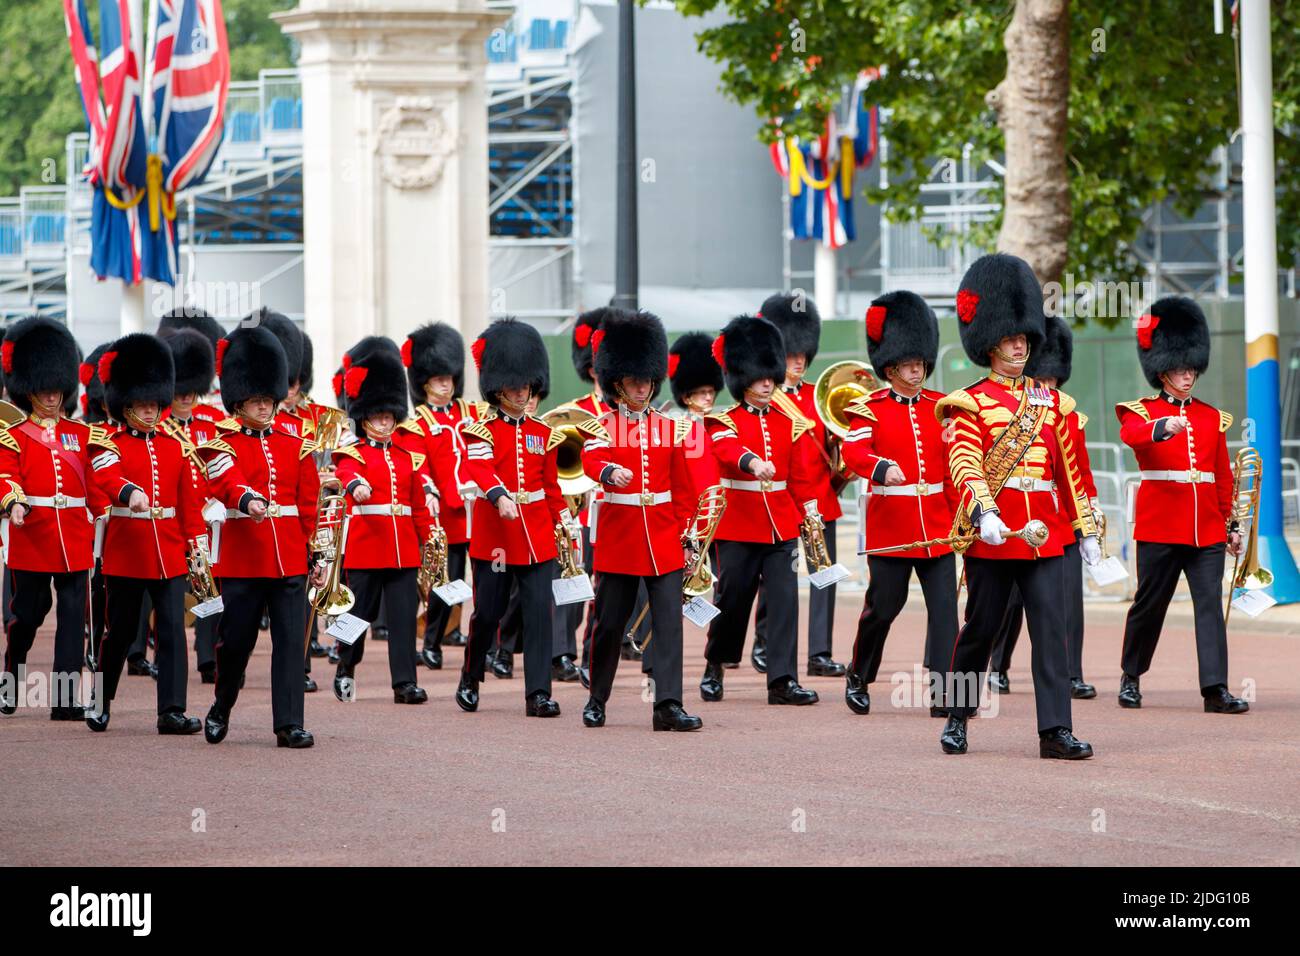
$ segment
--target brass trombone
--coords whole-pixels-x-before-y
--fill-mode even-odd
[[[1257,551],[1259,502],[1262,480],[1262,459],[1256,448],[1244,447],[1237,452],[1234,463],[1233,507],[1231,520],[1237,523],[1238,531],[1245,536],[1246,545],[1235,555],[1224,621],[1226,625],[1230,616],[1234,591],[1238,589],[1255,590],[1266,587],[1273,583],[1273,573],[1260,565]]]
[[[896,551],[908,550],[939,546],[969,545],[979,538],[978,534],[964,534],[926,540],[915,541],[905,544],[869,549],[857,552],[864,555],[881,554]],[[1023,528],[1007,533],[1004,538],[1019,538],[1032,548],[1042,547],[1048,541],[1049,531],[1043,520],[1031,519]]]

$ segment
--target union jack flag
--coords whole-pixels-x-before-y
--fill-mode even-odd
[[[173,193],[204,179],[223,137],[224,109],[230,82],[229,50],[220,0],[158,0],[152,75],[153,118],[158,152],[162,159],[165,189]]]

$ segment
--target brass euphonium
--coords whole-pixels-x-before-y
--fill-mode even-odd
[[[557,560],[561,569],[561,578],[565,579],[577,577],[584,572],[578,567],[573,546],[573,537],[564,520],[556,524],[554,532],[557,550]]]
[[[840,445],[848,432],[847,407],[882,387],[871,366],[860,361],[848,360],[832,364],[818,376],[814,386],[814,407],[832,438],[835,472],[831,483],[837,492],[856,476],[844,464],[839,452]]]
[[[350,610],[355,602],[355,595],[341,582],[342,566],[346,546],[348,527],[347,503],[340,479],[331,476],[321,483],[317,504],[317,522],[309,543],[313,557],[327,565],[326,582],[321,587],[308,586],[307,593],[309,604],[318,614],[328,618],[336,617]]]
[[[436,519],[421,549],[421,562],[417,575],[417,589],[421,600],[427,599],[433,589],[445,586],[449,583],[449,575],[447,559],[448,549],[446,531]]]
[[[572,404],[564,404],[543,414],[540,419],[550,427],[561,432],[565,439],[557,448],[557,473],[561,492],[565,497],[573,514],[577,514],[587,493],[596,487],[596,482],[584,474],[582,456],[585,440],[576,426],[597,417],[591,413]]]
[[[1254,448],[1244,447],[1237,452],[1234,463],[1233,507],[1231,520],[1236,523],[1237,529],[1245,538],[1245,547],[1236,555],[1230,580],[1231,584],[1224,616],[1225,625],[1229,619],[1234,591],[1238,589],[1255,590],[1269,586],[1273,581],[1272,572],[1260,565],[1257,551],[1259,506],[1262,477],[1262,458]]]
[[[185,623],[187,627],[192,625],[195,619],[192,609],[197,605],[218,597],[220,592],[212,573],[207,535],[201,535],[196,540],[194,549],[190,552],[188,581],[191,590],[185,595]]]

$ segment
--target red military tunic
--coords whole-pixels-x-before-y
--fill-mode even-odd
[[[339,447],[333,454],[335,472],[351,501],[344,569],[410,568],[420,566],[422,546],[433,526],[433,518],[426,505],[423,474],[424,456],[395,444],[364,437],[354,443]],[[365,503],[356,503],[354,493],[364,484],[372,492]]]
[[[315,432],[315,425],[314,416],[300,408],[292,410],[280,409],[274,417],[274,425],[292,436],[303,438],[311,438]]]
[[[995,509],[1008,529],[1018,530],[1033,518],[1047,523],[1050,534],[1042,548],[1034,549],[1018,538],[1008,538],[1004,544],[992,547],[977,538],[966,553],[975,558],[1018,559],[1059,556],[1070,540],[1063,528],[1078,529],[1085,535],[1096,533],[1091,510],[1079,471],[1072,430],[1067,419],[1076,404],[1069,395],[1041,386],[1026,376],[1011,378],[992,373],[972,386],[947,395],[936,404],[936,418],[945,423],[951,417],[952,439],[949,448],[949,473],[960,497],[958,505],[971,519],[978,531],[977,516]],[[1017,414],[1028,394],[1047,407],[1042,425],[994,501],[984,471],[985,458]],[[1038,407],[1025,402],[1026,413]]]
[[[590,413],[598,417],[610,411],[612,407],[593,390],[568,404]],[[583,505],[580,509],[577,516],[579,522],[582,527],[589,527],[590,507],[587,500],[599,500],[603,492],[599,485],[594,491],[589,499],[585,495]]]
[[[219,423],[220,436],[197,449],[205,465],[211,493],[227,507],[218,560],[213,570],[216,577],[284,577],[307,573],[308,539],[315,526],[319,476],[312,455],[317,446],[271,426],[259,430],[231,418]],[[247,504],[255,497],[268,501],[268,515],[260,523],[247,516]]]
[[[1143,477],[1136,496],[1134,537],[1136,541],[1204,546],[1225,542],[1233,504],[1233,477],[1225,435],[1233,416],[1195,398],[1180,402],[1164,393],[1117,405],[1116,412],[1121,426],[1120,439],[1134,450]],[[1186,430],[1176,435],[1167,435],[1161,420],[1176,416],[1187,419]]]
[[[582,459],[585,474],[602,485],[603,496],[598,506],[597,533],[592,564],[595,571],[642,576],[658,576],[683,568],[682,536],[695,510],[696,499],[684,445],[690,423],[672,419],[652,409],[634,414],[620,404],[617,409],[578,426],[585,439]],[[634,477],[624,489],[608,481],[615,468],[627,468]]]
[[[195,405],[188,420],[177,418],[169,409],[164,412],[160,428],[182,442],[195,448],[216,438],[218,434],[217,423],[224,420],[224,416],[211,406]],[[201,496],[201,505],[210,495],[202,461],[196,454],[186,458],[195,491]]]
[[[102,553],[102,566],[104,575],[150,579],[176,578],[187,573],[188,542],[206,532],[201,513],[202,497],[195,489],[190,470],[191,463],[182,444],[163,431],[144,431],[124,425],[114,437],[121,460],[121,476],[148,496],[151,509],[136,516],[123,504],[115,503],[111,510]],[[105,494],[111,495],[118,480],[101,469],[95,472],[95,480]]]
[[[0,508],[7,509],[19,502],[29,505],[21,527],[9,522],[9,540],[4,560],[12,569],[61,573],[87,570],[93,566],[93,519],[88,509],[97,487],[102,488],[119,504],[125,501],[119,496],[130,485],[122,475],[118,450],[105,428],[64,418],[46,423],[33,416],[0,430]]]
[[[697,503],[701,494],[710,487],[718,485],[721,478],[720,469],[704,419],[694,414],[689,414],[682,421],[687,423],[689,429],[683,442],[688,468],[691,474],[694,498]]]
[[[948,449],[942,425],[935,418],[935,409],[944,394],[924,388],[910,400],[889,388],[882,388],[847,407],[848,430],[841,450],[846,465],[869,482],[870,498],[866,513],[866,540],[868,548],[886,547],[946,536],[950,532],[959,496],[949,476]],[[944,545],[888,552],[887,557],[932,558],[951,552],[951,548]],[[884,484],[890,465],[897,465],[904,474],[905,484],[891,487]]]
[[[470,477],[484,494],[473,501],[473,533],[469,549],[470,558],[482,560],[505,560],[506,564],[522,565],[554,559],[557,555],[554,529],[566,507],[558,485],[556,449],[563,441],[563,434],[530,415],[516,420],[492,407],[481,421],[466,423],[461,428],[467,444],[466,461]],[[501,518],[495,503],[505,492],[513,495],[520,516],[512,521]]]
[[[801,382],[798,388],[793,390],[786,386],[782,386],[783,393],[795,401],[803,415],[813,423],[813,434],[809,440],[812,444],[810,463],[817,489],[818,512],[825,521],[835,520],[842,516],[842,509],[831,482],[832,474],[828,453],[822,456],[827,447],[827,430],[816,409],[815,398],[815,387],[807,382]]]
[[[463,544],[469,541],[467,515],[462,489],[468,490],[472,483],[466,464],[466,442],[459,426],[478,420],[477,409],[461,398],[446,406],[434,407],[424,404],[419,406],[414,417],[402,425],[395,440],[404,447],[421,455],[426,473],[430,475],[440,499],[439,520],[447,535],[448,544]]]
[[[745,402],[707,417],[706,424],[720,471],[720,482],[726,489],[727,506],[717,531],[716,540],[767,543],[790,540],[798,536],[806,503],[816,502],[820,487],[812,459],[817,453],[805,436],[813,426],[806,420],[795,421],[772,405],[760,410]],[[755,459],[771,461],[776,469],[774,478],[766,483],[756,478],[746,467]]]

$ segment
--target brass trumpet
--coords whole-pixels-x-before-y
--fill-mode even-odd
[[[1273,573],[1260,565],[1257,550],[1258,528],[1258,516],[1262,478],[1262,458],[1255,448],[1245,447],[1236,453],[1234,464],[1233,507],[1231,520],[1237,523],[1238,531],[1245,536],[1246,544],[1235,557],[1224,620],[1225,626],[1230,616],[1233,594],[1237,589],[1256,590],[1272,585]]]
[[[978,539],[978,534],[964,534],[926,540],[915,541],[905,544],[869,549],[859,552],[859,554],[869,555],[939,546],[947,546],[968,545]],[[1049,531],[1043,520],[1031,519],[1021,529],[1009,532],[1005,538],[1019,538],[1032,548],[1042,547],[1048,541]]]

